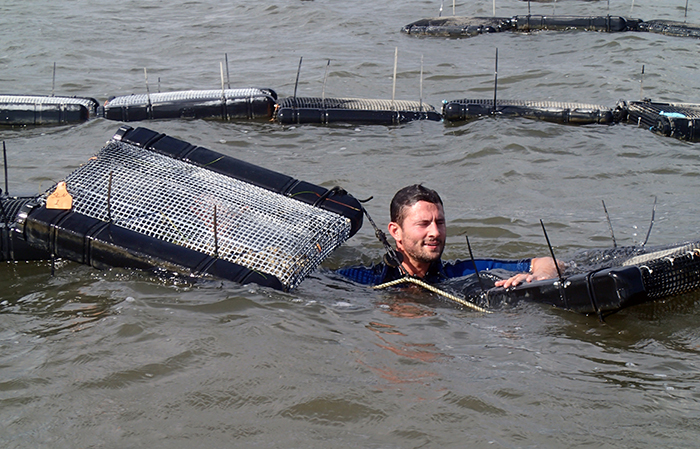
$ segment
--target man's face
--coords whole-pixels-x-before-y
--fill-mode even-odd
[[[390,232],[396,241],[398,249],[410,258],[417,262],[430,263],[440,258],[445,247],[446,229],[445,218],[442,205],[430,203],[425,201],[419,201],[409,208],[404,208],[404,219],[401,225],[394,223],[390,224]]]

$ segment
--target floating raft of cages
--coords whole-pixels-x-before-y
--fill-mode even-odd
[[[517,15],[509,18],[481,17],[465,17],[461,16],[429,18],[421,19],[404,26],[401,31],[409,35],[452,37],[467,37],[498,32],[511,31],[526,32],[542,30],[576,30],[610,32],[650,32],[682,37],[700,37],[700,26],[683,22],[679,22],[660,20],[653,20],[646,22],[640,19],[617,16],[567,16],[545,15]]]
[[[101,268],[116,266],[147,269],[160,268],[194,276],[209,275],[242,283],[255,283],[283,290],[293,289],[342,243],[359,230],[362,224],[362,209],[358,201],[339,188],[327,189],[280,174],[147,129],[123,126],[99,153],[65,179],[65,186],[72,202],[67,208],[59,205],[50,192],[58,193],[61,185],[23,206],[15,219],[8,219],[19,236],[31,246],[50,255]]]
[[[95,99],[75,97],[26,95],[0,95],[0,125],[17,125],[21,126],[34,125],[55,125],[77,123],[83,122],[95,117],[98,109],[98,103]]]
[[[700,289],[700,242],[691,242],[648,252],[642,248],[630,248],[630,254],[642,249],[642,253],[632,254],[625,261],[615,257],[609,258],[615,265],[583,273],[573,274],[559,278],[522,284],[510,289],[492,288],[483,292],[473,293],[473,285],[467,295],[487,307],[498,307],[504,304],[511,304],[521,301],[537,302],[580,313],[589,314],[606,315],[627,307],[691,292]],[[620,252],[621,248],[614,248],[610,252]]]
[[[350,98],[323,98],[289,97],[281,100],[277,106],[275,118],[279,123],[288,124],[316,123],[323,124],[340,122],[347,123],[394,125],[416,120],[428,120],[439,121],[443,118],[431,105],[418,101],[392,100],[381,100]]]
[[[206,90],[195,90],[132,95],[115,97],[109,100],[101,109],[102,115],[107,119],[127,122],[134,121],[157,119],[216,119],[221,120],[271,118],[273,113],[277,98],[276,92],[271,89],[243,88],[241,89]]]

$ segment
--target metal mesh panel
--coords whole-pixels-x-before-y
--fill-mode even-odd
[[[542,101],[511,100],[497,100],[495,104],[503,106],[519,106],[544,109],[553,109],[586,110],[597,110],[608,111],[612,109],[605,106],[590,104],[564,102]],[[451,103],[464,104],[474,104],[490,106],[494,104],[492,99],[463,99],[459,100],[450,101]]]
[[[144,104],[153,103],[173,102],[187,100],[198,100],[230,98],[269,96],[270,94],[260,89],[252,88],[245,88],[243,89],[205,90],[198,90],[167,92],[147,94],[136,94],[132,95],[115,97],[108,102],[108,106],[113,107]]]
[[[304,97],[286,97],[279,102],[279,108],[299,108],[332,109],[364,110],[387,111],[407,111],[420,112],[435,111],[434,107],[428,104],[417,101],[395,100],[355,99],[357,98],[328,98]]]
[[[216,255],[218,242],[218,257],[256,271],[276,276],[287,288],[293,288],[326,257],[349,237],[351,225],[348,218],[220,174],[118,141],[110,141],[97,156],[66,178],[68,190],[73,196],[73,211],[104,221],[112,220],[115,224],[134,231],[210,255]],[[217,227],[214,233],[215,207]]]
[[[655,259],[667,257],[675,257],[700,249],[700,242],[693,242],[684,245],[661,249],[651,252],[635,256],[623,261],[622,266],[639,265]]]
[[[82,105],[91,110],[95,108],[97,104],[94,100],[89,98],[69,97],[30,96],[14,95],[0,95],[0,104],[33,104],[50,105],[73,104]]]
[[[692,242],[682,245],[661,249],[632,257],[623,262],[622,266],[638,266],[642,273],[645,288],[650,299],[657,299],[696,290],[700,285],[700,242]]]
[[[695,290],[700,287],[700,250],[696,249],[675,255],[669,255],[648,262],[639,266],[642,273],[646,290],[649,298],[656,299],[681,294]]]

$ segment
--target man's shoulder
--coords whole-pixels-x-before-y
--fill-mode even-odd
[[[358,283],[366,285],[375,285],[383,283],[387,275],[388,267],[383,263],[377,263],[369,266],[361,265],[346,267],[336,270],[335,272]]]

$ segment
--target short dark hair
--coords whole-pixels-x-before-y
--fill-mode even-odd
[[[394,196],[390,205],[390,220],[401,225],[404,219],[404,209],[409,208],[420,201],[425,201],[434,204],[444,206],[439,194],[435,191],[425,187],[420,184],[414,184],[400,189]]]

